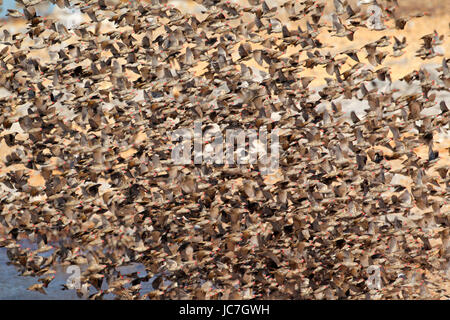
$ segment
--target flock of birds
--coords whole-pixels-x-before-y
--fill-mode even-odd
[[[87,20],[68,27],[54,19],[36,15],[37,0],[22,0],[23,12],[10,10],[9,15],[27,20],[27,32],[13,34],[4,28],[0,43],[0,85],[10,93],[0,98],[1,139],[11,148],[0,171],[0,247],[6,247],[9,258],[23,276],[37,276],[39,281],[28,289],[44,293],[59,266],[79,265],[82,269],[78,295],[98,300],[110,293],[121,299],[402,299],[450,297],[447,285],[450,273],[449,208],[450,176],[447,164],[439,160],[450,149],[438,150],[436,137],[449,133],[449,102],[438,98],[450,90],[450,60],[442,56],[442,64],[431,71],[425,68],[412,71],[397,82],[415,90],[398,90],[383,62],[388,54],[382,47],[391,47],[394,57],[401,56],[408,40],[384,36],[359,48],[330,54],[328,45],[317,38],[321,31],[353,41],[356,29],[403,29],[408,21],[422,16],[400,17],[397,1],[361,1],[357,7],[344,1],[285,1],[278,8],[260,0],[248,0],[249,6],[226,0],[197,0],[206,10],[200,15],[183,13],[163,0],[121,2],[104,0],[54,1],[60,8],[73,7],[84,14]],[[277,173],[264,177],[259,171],[261,164],[235,166],[211,164],[172,165],[170,133],[180,128],[193,128],[194,121],[202,120],[203,131],[216,124],[224,131],[233,128],[279,128],[280,159]],[[416,54],[425,60],[443,54],[437,49],[445,37],[434,32],[422,36],[423,46]],[[309,87],[314,78],[302,76],[304,69],[327,71],[326,85],[318,89]],[[369,266],[380,266],[381,289],[368,286]],[[148,274],[121,274],[117,267],[141,262]],[[343,98],[357,100],[364,114],[346,110]],[[48,48],[50,58],[46,61],[32,55],[33,50]],[[324,7],[332,7],[331,23],[324,23]],[[43,185],[29,184],[31,175],[42,175]],[[24,248],[21,243],[25,238],[37,244],[35,249]],[[306,27],[289,28],[288,22],[306,22]],[[412,181],[410,187],[397,181],[398,175]],[[152,291],[141,292],[143,282],[151,282]],[[429,151],[425,158],[414,151],[424,147]],[[294,54],[285,54],[288,47],[299,47]],[[252,58],[262,69],[246,65]],[[110,23],[114,29],[105,32],[103,24]],[[289,21],[276,18],[283,11]],[[378,5],[380,12],[365,7]],[[393,160],[402,164],[394,169]]]

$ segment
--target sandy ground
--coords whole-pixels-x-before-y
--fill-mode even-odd
[[[330,43],[334,45],[326,48],[324,52],[328,51],[333,54],[337,54],[336,58],[346,57],[338,53],[350,49],[358,49],[370,42],[377,40],[386,35],[390,37],[393,43],[393,35],[400,39],[405,36],[408,44],[403,55],[399,57],[387,56],[383,65],[390,67],[392,80],[394,81],[402,78],[413,70],[419,70],[422,66],[439,65],[442,60],[441,56],[425,61],[415,56],[415,52],[420,48],[422,42],[421,37],[436,30],[440,34],[444,34],[446,39],[450,34],[449,24],[450,18],[450,11],[445,9],[450,7],[450,2],[432,0],[422,7],[415,1],[400,1],[400,8],[401,16],[429,11],[432,15],[410,20],[406,25],[404,30],[390,29],[380,31],[366,30],[358,30],[355,34],[353,42],[345,38],[333,37],[326,31],[320,33],[318,39],[324,43]],[[316,78],[311,82],[310,87],[317,87],[326,83],[324,78],[329,77],[324,68],[317,67],[313,69],[306,69],[302,72],[301,76],[312,76]],[[3,173],[13,170],[21,170],[25,168],[21,164],[8,167],[4,167],[4,159],[15,149],[7,146],[3,139],[0,139],[0,169]],[[439,165],[449,163],[449,153],[450,141],[444,133],[436,144],[441,156]],[[183,10],[202,16],[207,16],[200,13],[202,7],[190,0],[186,1],[172,0],[171,4]],[[25,22],[20,20],[6,21],[1,29],[6,28],[13,32],[23,32],[26,27]],[[27,169],[30,174],[29,183],[33,186],[43,186],[46,182],[38,172]],[[39,58],[44,61],[49,61],[49,50],[45,48],[38,50],[31,50],[30,54]],[[262,67],[252,59],[244,62],[247,66],[268,72],[268,65],[264,63]],[[329,12],[333,8],[332,1],[328,1],[325,10],[323,21],[329,24]],[[197,75],[201,75],[205,70],[206,62],[197,64],[194,70]],[[445,41],[441,48],[446,57],[450,51],[450,41]],[[340,70],[343,72],[351,67],[356,62],[349,58]],[[306,21],[301,21],[297,23],[287,23],[290,29],[296,28],[298,24],[305,30]],[[285,55],[289,56],[300,51],[301,47],[289,47]],[[427,157],[428,150],[424,148],[414,150],[419,157]],[[365,50],[361,50],[358,56],[362,62],[370,65],[366,57]],[[379,50],[392,54],[392,47],[379,48]],[[110,26],[103,24],[102,29],[103,33],[110,30]],[[77,40],[75,35],[64,43],[68,44]],[[162,27],[155,31],[155,36],[165,31]],[[131,149],[123,156],[132,156],[135,151]],[[279,19],[284,21],[285,17],[281,9]],[[300,54],[300,59],[306,59],[306,52]],[[401,164],[400,159],[397,163],[393,163],[393,168]],[[269,5],[278,0],[267,0]],[[252,44],[254,50],[262,47]],[[58,17],[58,10],[51,17]],[[449,97],[446,97],[447,105],[450,105]],[[8,133],[1,132],[0,137]],[[129,74],[132,80],[135,75]],[[245,6],[245,0],[240,4]],[[237,57],[236,51],[233,57]],[[0,88],[0,96],[3,92]],[[350,110],[353,106],[347,106]]]

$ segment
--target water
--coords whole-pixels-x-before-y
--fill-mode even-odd
[[[0,6],[0,18],[9,18],[5,15],[8,13],[7,9],[14,9],[18,10],[22,12],[21,8],[16,7],[16,3],[15,0],[3,0],[3,5]],[[54,4],[49,3],[48,5],[44,5],[38,6],[36,8],[38,15],[44,15],[48,14],[52,11],[55,6]]]
[[[45,290],[48,293],[45,295],[41,293],[27,290],[28,287],[36,283],[37,283],[38,278],[34,277],[28,277],[20,276],[18,270],[12,265],[8,265],[7,263],[9,259],[6,254],[6,248],[0,248],[0,300],[8,299],[13,300],[27,299],[32,300],[52,300],[56,299],[67,300],[75,300],[79,299],[74,290],[61,290],[61,286],[66,283],[67,279],[70,275],[61,272],[55,274],[55,278],[48,286]]]
[[[11,264],[8,264],[7,248],[0,248],[0,300],[6,299],[23,300],[21,299],[40,300],[52,300],[56,299],[63,300],[71,300],[84,299],[78,297],[75,290],[62,290],[64,284],[68,283],[69,278],[74,278],[75,273],[74,270],[68,270],[69,266],[55,266],[55,277],[45,289],[46,295],[39,292],[26,290],[29,286],[38,283],[38,279],[46,276],[35,277],[31,276],[21,276],[18,268]],[[143,264],[134,262],[117,267],[117,271],[125,278],[133,273],[137,273],[140,278],[147,276],[147,272]],[[141,282],[141,287],[140,294],[142,295],[153,290],[152,283],[157,276],[155,276],[145,282]],[[19,243],[22,249],[27,248],[33,251],[37,250],[38,246],[28,240],[20,240]],[[53,248],[51,250],[37,254],[47,259],[53,253]],[[114,294],[104,294],[103,299],[108,300],[115,299]],[[104,291],[108,289],[107,281],[103,281],[101,289]],[[89,294],[93,294],[98,291],[93,287],[89,287]],[[81,265],[79,270],[82,274],[86,269],[87,265]],[[123,287],[128,288],[132,285],[130,282]],[[56,243],[49,243],[49,245],[56,246]],[[165,284],[170,284],[166,281]]]
[[[6,253],[7,248],[0,248],[0,300],[56,300],[78,300],[83,299],[78,297],[75,290],[62,290],[62,285],[65,285],[72,273],[65,272],[66,268],[57,268],[53,279],[45,290],[47,294],[45,295],[39,292],[31,291],[27,290],[28,287],[38,282],[39,277],[25,276],[21,276],[18,270],[14,265],[8,264],[9,260]],[[147,275],[145,268],[142,264],[136,263],[132,263],[125,266],[121,266],[116,269],[124,276],[132,273],[137,272],[141,278]],[[141,282],[141,295],[149,292],[153,289],[151,284],[155,277],[146,282]],[[114,299],[114,294],[105,294],[102,299],[109,300]],[[29,243],[22,246],[35,249],[35,245]],[[105,291],[108,287],[105,280],[101,289]],[[89,291],[91,295],[97,291],[91,287]],[[47,256],[52,253],[50,252],[40,254],[43,256]],[[125,288],[131,287],[128,283]],[[168,285],[169,281],[164,283]],[[84,270],[85,266],[80,269]]]

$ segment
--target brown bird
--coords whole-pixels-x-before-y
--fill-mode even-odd
[[[449,61],[424,65],[408,60],[408,71],[401,75],[388,55],[396,57],[411,49],[397,31],[419,15],[399,18],[398,1],[334,1],[330,8],[322,1],[230,1],[196,0],[199,11],[169,5],[167,0],[137,1],[54,1],[58,8],[49,17],[41,17],[37,0],[22,0],[23,10],[9,12],[21,27],[8,28],[13,18],[6,17],[0,39],[0,102],[2,109],[0,116],[0,247],[5,247],[7,259],[24,276],[37,276],[39,281],[28,290],[50,293],[53,274],[63,266],[72,280],[60,288],[74,291],[82,299],[363,299],[439,299],[449,297],[448,282],[448,151],[449,108],[446,99],[450,85]],[[416,54],[425,60],[443,54],[445,36],[441,30],[421,23],[423,44]],[[86,19],[72,27],[58,16],[58,9],[79,10]],[[368,31],[375,39],[364,42]],[[361,41],[357,47],[348,44]]]
[[[31,285],[31,286],[27,288],[27,290],[41,292],[39,293],[46,294],[47,294],[44,289],[46,287],[45,283],[37,283],[33,285]]]

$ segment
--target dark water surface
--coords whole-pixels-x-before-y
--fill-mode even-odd
[[[31,291],[27,290],[28,287],[38,282],[39,277],[25,276],[21,276],[19,270],[13,265],[8,263],[7,248],[0,248],[0,300],[10,299],[15,300],[29,299],[32,300],[52,300],[56,299],[63,300],[78,300],[83,299],[78,297],[75,290],[62,290],[62,286],[66,283],[72,274],[65,272],[68,266],[56,268],[55,277],[45,289],[46,293],[45,295],[39,292]],[[138,272],[140,277],[146,276],[146,271],[144,265],[137,263],[132,263],[129,265],[116,268],[123,276],[134,272]],[[155,276],[148,281],[141,283],[141,295],[152,290],[151,284]],[[114,294],[105,294],[102,299],[109,300],[114,299]],[[34,244],[22,242],[22,246],[36,249]],[[102,291],[108,288],[105,280],[102,286]],[[90,288],[90,294],[96,293],[96,289]],[[49,252],[42,254],[42,256],[47,256]],[[129,284],[124,286],[129,287]]]
[[[37,283],[38,278],[29,276],[26,277],[19,275],[18,269],[12,265],[6,264],[9,260],[6,253],[7,249],[5,248],[0,248],[0,299],[11,299],[15,300],[22,299],[43,300],[50,299],[48,300],[59,299],[68,300],[79,299],[74,290],[61,290],[61,286],[65,284],[70,275],[63,272],[57,273],[55,274],[55,278],[46,289],[47,294],[45,295],[39,292],[31,291],[27,290],[28,287],[36,283]]]

